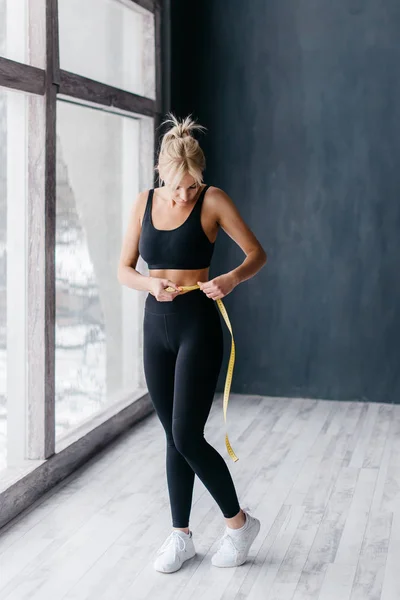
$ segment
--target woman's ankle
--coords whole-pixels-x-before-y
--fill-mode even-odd
[[[230,518],[225,518],[226,525],[230,528],[233,529],[237,529],[241,528],[245,525],[246,521],[246,517],[244,512],[241,508],[240,511],[234,517]]]
[[[175,527],[172,529],[182,531],[187,534],[189,534],[189,527],[183,528],[175,528]]]

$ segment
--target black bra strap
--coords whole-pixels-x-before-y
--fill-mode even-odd
[[[145,211],[144,215],[144,219],[149,218],[152,202],[154,192],[154,188],[153,188],[149,190],[148,198],[147,199]]]
[[[206,185],[202,191],[199,198],[197,202],[197,204],[201,204],[204,198],[206,192],[209,187],[209,185]]]

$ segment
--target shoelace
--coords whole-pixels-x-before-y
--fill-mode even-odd
[[[221,551],[223,547],[227,543],[231,546],[235,554],[236,557],[238,552],[238,551],[234,543],[232,538],[229,534],[228,532],[225,532],[220,541],[217,549],[217,553]]]
[[[172,546],[179,551],[183,551],[186,547],[186,543],[177,531],[173,531],[166,540],[161,547],[157,552],[157,556],[163,552],[172,545]]]

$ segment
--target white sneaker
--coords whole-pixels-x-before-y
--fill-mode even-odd
[[[216,552],[212,557],[211,561],[214,566],[221,567],[235,567],[243,564],[246,560],[251,546],[258,534],[260,529],[260,521],[256,518],[251,516],[248,512],[249,508],[242,509],[246,517],[246,521],[242,528],[236,530],[227,527],[224,534],[219,542],[219,546]]]
[[[180,569],[184,561],[194,557],[196,553],[192,537],[192,533],[190,530],[189,534],[179,530],[173,530],[157,552],[157,557],[154,564],[154,568],[158,571],[165,573],[171,573]]]

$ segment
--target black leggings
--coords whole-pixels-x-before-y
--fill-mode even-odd
[[[188,528],[195,473],[215,499],[226,519],[234,516],[241,510],[230,472],[224,458],[204,439],[204,427],[210,412],[223,357],[223,333],[219,310],[214,300],[208,298],[202,290],[196,289],[177,296],[173,301],[159,302],[150,292],[146,298],[143,326],[143,353],[145,377],[152,403],[166,433],[166,468],[173,527]]]

